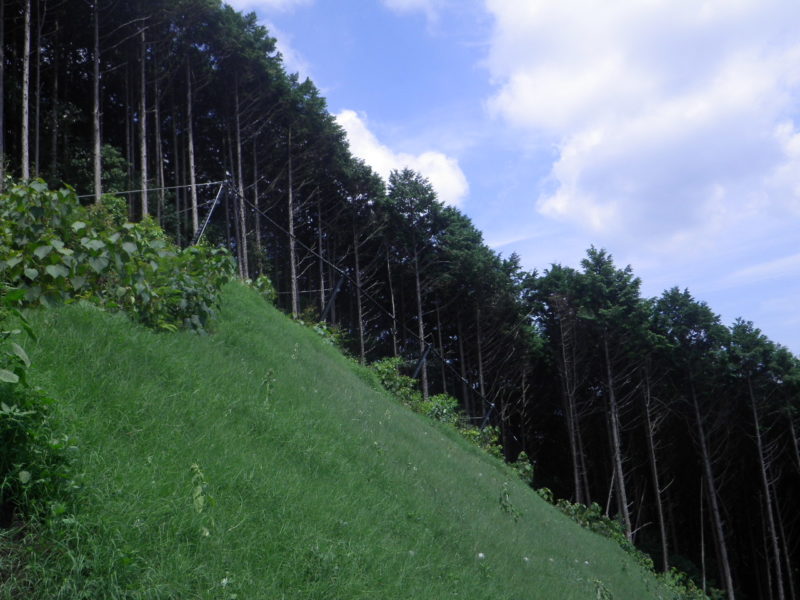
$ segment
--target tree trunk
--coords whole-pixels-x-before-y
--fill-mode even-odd
[[[38,178],[40,174],[40,118],[41,96],[41,61],[42,31],[45,20],[45,16],[42,12],[40,0],[37,0],[36,4],[37,12],[36,18],[37,20],[35,50],[36,59],[35,70],[35,91],[33,136],[34,142],[34,155],[33,153],[34,176]]]
[[[145,30],[143,27],[140,32],[140,93],[139,116],[140,150],[141,195],[141,218],[149,216],[148,199],[148,181],[147,148],[147,109],[146,86],[146,53],[147,55]]]
[[[99,0],[94,0],[93,5],[93,109],[92,113],[93,121],[93,165],[94,187],[94,200],[96,204],[100,204],[102,193],[102,159],[100,89],[101,69],[99,29]]]
[[[469,419],[473,417],[473,408],[471,404],[471,400],[467,377],[466,359],[464,347],[464,339],[463,326],[461,318],[458,318],[457,325],[458,330],[459,354],[460,369],[462,390],[462,400],[464,404],[464,409]]]
[[[486,400],[483,358],[483,346],[480,308],[476,306],[476,345],[478,365],[479,392],[481,399],[481,416],[486,417]]]
[[[321,195],[317,194],[317,232],[318,262],[319,284],[320,316],[324,313],[326,303],[325,284],[325,267],[323,241],[321,210]]]
[[[153,103],[154,117],[154,134],[156,169],[156,173],[158,192],[157,220],[160,226],[165,203],[165,188],[164,155],[162,143],[161,120],[160,107],[161,99],[160,97],[161,93],[158,74],[155,75],[154,82],[154,99]]]
[[[669,566],[668,543],[659,479],[659,474],[656,453],[656,444],[654,438],[656,425],[652,415],[651,406],[652,399],[649,374],[645,374],[643,379],[644,387],[644,398],[645,430],[647,442],[648,454],[660,534],[661,538],[662,564],[662,569],[665,573],[669,571]]]
[[[789,596],[792,600],[796,600],[796,593],[794,585],[794,580],[790,553],[786,536],[782,514],[778,500],[778,495],[775,490],[773,484],[773,496],[776,500],[775,505],[775,514],[780,536],[783,542],[783,553],[789,588]]]
[[[240,274],[242,278],[249,279],[248,249],[244,192],[243,177],[243,167],[240,113],[238,78],[235,85],[235,92],[234,96],[235,104],[236,150],[237,162],[238,198],[239,226],[241,237],[240,241],[241,245],[241,259]]]
[[[632,530],[623,467],[619,408],[616,396],[616,387],[611,366],[611,359],[607,339],[604,334],[603,342],[606,371],[606,379],[608,395],[609,422],[613,457],[619,508],[622,514],[626,537],[630,540],[632,536]]]
[[[767,459],[763,445],[760,424],[755,395],[749,376],[747,383],[753,418],[754,429],[765,509],[765,520],[768,527],[768,534],[774,561],[775,578],[778,595],[778,600],[785,600],[785,595],[782,578],[781,558],[777,531],[772,508],[773,502],[767,472]]]
[[[359,339],[359,358],[362,365],[366,364],[365,353],[364,318],[363,313],[362,300],[360,258],[360,253],[358,236],[355,224],[353,224],[353,243],[354,251],[356,294],[356,303]]]
[[[0,0],[0,192],[4,191],[5,178],[6,174],[5,167],[5,121],[4,117],[5,71],[5,0]]]
[[[292,131],[290,127],[288,135],[288,216],[290,272],[291,304],[292,317],[297,319],[299,315],[299,302],[297,282],[294,219],[293,177],[292,158]]]
[[[442,388],[442,394],[448,394],[447,388],[446,367],[444,356],[444,352],[442,330],[442,324],[440,314],[440,308],[437,302],[436,309],[439,355],[441,368]]]
[[[197,193],[195,160],[193,126],[193,102],[191,70],[187,61],[186,70],[187,94],[187,138],[190,187],[192,230],[192,234],[195,235],[199,227],[198,202]]]
[[[254,137],[253,142],[252,156],[253,160],[253,199],[255,226],[255,258],[256,262],[254,276],[258,276],[262,274],[263,269],[261,235],[261,219],[260,208],[258,168],[257,149],[256,139]]]
[[[386,259],[387,271],[387,279],[389,288],[391,305],[392,329],[393,357],[398,357],[398,335],[396,306],[395,297],[390,264],[390,259],[388,249],[387,251]]]
[[[697,429],[698,441],[700,446],[704,477],[707,488],[707,496],[711,511],[720,570],[720,576],[729,600],[735,600],[735,592],[725,538],[721,512],[717,499],[716,486],[704,428],[696,393],[692,387],[691,393]]]
[[[418,250],[416,244],[414,244],[413,255],[414,266],[418,325],[419,346],[421,365],[421,385],[423,397],[423,401],[427,401],[429,397],[429,387],[427,365],[427,361],[425,357],[426,344],[425,341],[425,333],[423,317],[422,298],[419,264]]]
[[[22,113],[21,124],[21,178],[26,181],[30,179],[29,138],[29,104],[30,82],[31,12],[31,0],[25,0],[24,9],[24,31],[23,54],[22,95],[22,102],[21,109]]]
[[[580,474],[580,465],[578,439],[579,434],[576,395],[576,387],[574,345],[573,331],[567,329],[564,311],[560,311],[561,315],[558,319],[559,329],[558,357],[557,364],[561,376],[563,404],[572,461],[572,468],[574,495],[574,502],[589,504],[582,494],[582,484]]]
[[[786,409],[786,416],[788,420],[791,439],[792,441],[792,446],[794,453],[794,465],[798,472],[800,472],[800,445],[798,441],[794,419],[790,410]]]
[[[51,179],[56,180],[58,173],[58,142],[59,120],[58,116],[59,108],[59,103],[58,99],[59,91],[59,54],[57,51],[53,58],[53,70],[51,106],[51,144],[50,175]],[[2,122],[2,112],[3,94],[0,92],[0,145],[4,136]],[[59,22],[56,20],[54,36],[55,36],[54,47],[59,47]],[[2,43],[0,40],[0,79],[2,79],[2,64],[4,61],[2,57]],[[0,23],[3,19],[0,8]],[[0,6],[4,5],[4,0],[0,0]],[[3,152],[0,150],[0,160],[3,156]],[[0,173],[4,168],[0,166]]]

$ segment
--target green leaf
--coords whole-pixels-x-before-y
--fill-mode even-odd
[[[64,248],[64,242],[59,239],[55,238],[57,239],[52,239],[50,243],[57,251],[61,252]]]
[[[23,299],[25,295],[25,290],[21,288],[9,288],[5,296],[4,301],[7,304],[15,303]]]
[[[78,232],[86,227],[86,223],[79,221],[75,221],[71,226],[71,227],[74,232]]]
[[[31,268],[24,268],[24,276],[30,280],[34,280],[38,277],[39,273],[37,269]]]
[[[107,258],[103,257],[91,257],[88,262],[90,266],[95,272],[99,274],[108,266],[109,262]]]
[[[26,367],[30,367],[30,360],[27,354],[23,348],[16,343],[12,342],[11,347],[13,353],[22,360]]]
[[[86,277],[81,276],[77,276],[70,279],[74,290],[79,290],[85,286],[87,281]]]
[[[19,383],[19,377],[14,373],[8,370],[4,369],[0,369],[0,382],[13,383]]]
[[[125,252],[129,254],[133,254],[137,250],[137,246],[135,243],[131,242],[127,241],[129,242],[123,242],[122,244],[122,248]]]
[[[69,270],[65,267],[61,265],[49,265],[45,267],[45,271],[54,278],[65,277],[69,274]]]
[[[49,244],[45,244],[36,248],[33,253],[37,258],[42,259],[46,257],[52,251],[53,247]]]
[[[105,248],[105,243],[101,240],[97,239],[93,239],[83,238],[80,243],[86,248],[90,250],[99,250]]]
[[[25,470],[21,470],[18,475],[20,482],[24,485],[30,482],[31,478],[32,477],[30,472]]]
[[[23,260],[22,256],[18,256],[7,259],[5,262],[5,264],[8,268],[12,268],[18,264]]]

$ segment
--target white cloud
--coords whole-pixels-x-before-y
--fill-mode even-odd
[[[723,236],[733,228],[780,213],[800,214],[800,132],[794,122],[800,114],[800,41],[794,33],[800,29],[800,13],[794,0],[611,0],[600,5],[592,0],[485,0],[495,22],[487,65],[497,89],[487,105],[491,114],[516,128],[522,136],[548,140],[557,150],[548,186],[536,205],[541,213],[582,227],[598,235],[665,247],[688,247],[689,251],[731,241]]]
[[[381,143],[369,129],[365,118],[351,110],[343,110],[335,116],[337,121],[347,132],[351,151],[354,155],[361,158],[386,180],[391,171],[397,169],[409,168],[420,173],[429,179],[440,201],[448,205],[460,206],[469,191],[468,182],[456,159],[440,152],[429,150],[419,154],[399,153]]]

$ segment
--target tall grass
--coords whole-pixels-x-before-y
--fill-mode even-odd
[[[0,597],[143,599],[182,598],[235,599],[465,598],[484,599],[637,599],[667,597],[614,543],[584,530],[544,502],[499,461],[479,451],[454,434],[399,405],[373,387],[369,374],[327,346],[311,331],[287,320],[245,287],[230,285],[224,293],[222,314],[212,335],[157,334],[90,306],[76,305],[30,314],[40,340],[30,348],[35,381],[59,399],[60,422],[79,442],[76,466],[81,487],[74,506],[39,529],[27,531],[28,541],[0,537]]]

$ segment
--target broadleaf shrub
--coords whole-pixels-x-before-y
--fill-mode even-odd
[[[0,285],[0,382],[0,482],[0,525],[8,525],[16,517],[40,515],[58,504],[57,500],[64,496],[70,484],[70,472],[67,451],[71,446],[70,438],[58,434],[53,426],[50,410],[53,400],[29,384],[26,375],[30,362],[22,347],[10,339],[21,331],[8,328],[9,318],[14,317],[26,330],[30,331],[22,314],[13,306],[22,296],[22,290],[10,290],[4,285]]]
[[[150,218],[136,224],[122,223],[124,204],[112,197],[104,196],[102,205],[84,208],[71,189],[49,190],[44,182],[38,181],[13,185],[0,198],[0,278],[25,290],[24,303],[49,305],[74,299],[85,299],[106,307],[124,310],[143,323],[157,329],[173,330],[183,327],[200,332],[204,331],[217,306],[221,288],[233,274],[233,261],[227,251],[205,246],[196,246],[181,250],[169,241],[161,229]]]

